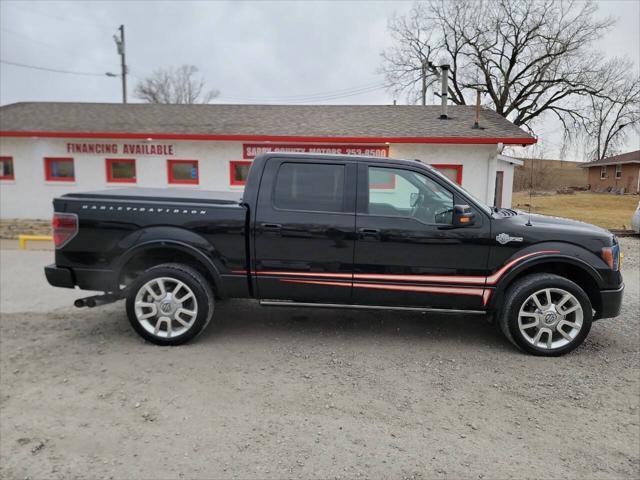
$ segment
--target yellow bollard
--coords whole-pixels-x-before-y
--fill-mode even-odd
[[[19,242],[19,248],[23,250],[26,249],[26,241],[52,241],[54,237],[46,235],[24,235],[22,234],[18,236]]]

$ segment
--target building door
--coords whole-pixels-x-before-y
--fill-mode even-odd
[[[355,234],[355,206],[356,164],[352,161],[303,160],[271,158],[265,167],[259,193],[254,231],[255,258],[254,273],[257,279],[259,299],[289,300],[301,302],[349,303],[351,299],[351,288]]]
[[[501,208],[503,204],[503,195],[504,175],[504,171],[497,171],[496,174],[495,185],[494,202],[494,206]]]
[[[477,223],[473,227],[452,228],[452,210],[454,205],[469,203],[441,179],[418,168],[381,164],[358,164],[358,197],[356,220],[357,237],[355,250],[353,296],[354,303],[369,305],[420,307],[436,307],[470,309],[482,308],[484,304],[484,284],[483,277],[486,273],[490,232],[489,220],[483,212],[476,212]]]

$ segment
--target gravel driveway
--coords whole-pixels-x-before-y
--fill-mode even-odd
[[[640,240],[627,238],[621,241],[626,256],[624,270],[627,287],[622,317],[596,322],[586,343],[572,354],[558,359],[535,358],[518,353],[483,318],[396,313],[261,308],[248,301],[233,301],[218,305],[213,325],[191,345],[163,348],[144,343],[129,327],[121,302],[92,310],[76,310],[68,305],[79,293],[48,287],[42,279],[41,266],[51,261],[52,253],[1,250],[0,393],[0,478],[365,478],[640,478],[639,260]]]

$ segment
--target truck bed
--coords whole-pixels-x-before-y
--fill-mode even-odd
[[[245,275],[237,275],[232,272],[246,270],[248,263],[246,237],[247,208],[242,201],[242,192],[219,192],[185,188],[118,188],[67,194],[54,199],[54,211],[77,214],[79,226],[77,234],[62,248],[56,249],[56,266],[74,269],[75,284],[86,290],[114,291],[122,278],[122,271],[132,258],[147,255],[151,250],[156,264],[180,261],[174,251],[179,251],[183,256],[195,253],[222,278],[230,277],[223,282],[232,294],[247,296],[247,280]]]
[[[62,196],[61,199],[72,199],[79,200],[83,199],[100,200],[107,200],[116,199],[121,200],[184,203],[191,203],[221,205],[239,205],[242,200],[242,192],[230,192],[188,189],[170,188],[152,188],[131,187],[127,188],[121,188],[109,189],[87,192],[69,193]]]

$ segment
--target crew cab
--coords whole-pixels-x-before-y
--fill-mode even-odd
[[[64,195],[54,200],[53,233],[56,246],[55,263],[44,269],[50,285],[106,292],[76,301],[76,306],[92,306],[124,298],[130,324],[143,338],[160,345],[180,345],[199,334],[212,318],[216,303],[229,298],[252,298],[267,306],[353,308],[487,314],[514,345],[531,354],[551,356],[567,353],[583,342],[594,320],[618,316],[624,289],[620,268],[621,255],[617,238],[606,230],[585,223],[486,206],[436,170],[419,161],[369,157],[282,153],[268,153],[255,158],[243,192],[214,192],[201,190],[128,188]]]

